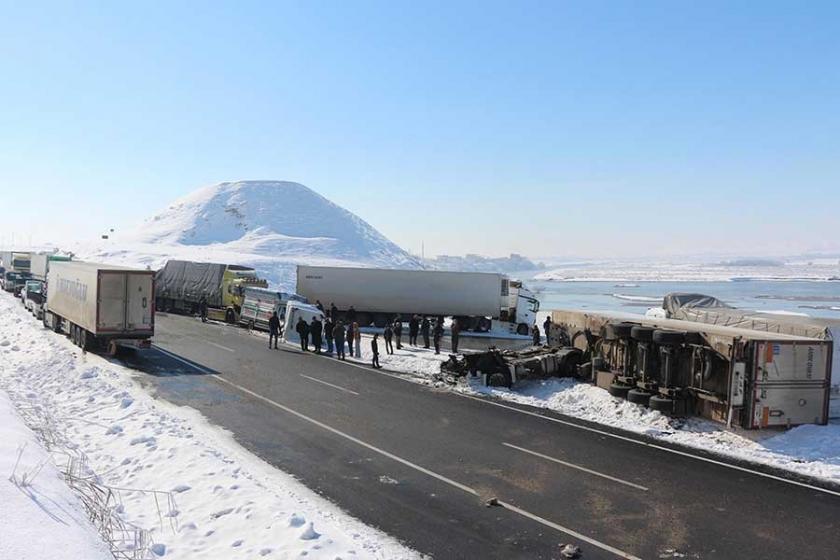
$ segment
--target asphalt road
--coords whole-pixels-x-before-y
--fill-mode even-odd
[[[127,364],[149,374],[146,378],[161,398],[196,408],[215,423],[231,431],[243,446],[300,480],[359,519],[436,558],[559,558],[560,543],[575,543],[583,549],[583,558],[782,558],[835,559],[840,557],[840,495],[728,464],[711,462],[702,454],[676,452],[640,437],[546,412],[432,389],[396,376],[289,349],[267,350],[266,339],[237,328],[199,322],[191,318],[157,315],[155,347],[127,358]],[[487,507],[486,501],[495,498],[500,505]]]

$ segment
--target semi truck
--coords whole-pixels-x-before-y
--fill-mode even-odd
[[[30,272],[31,262],[31,253],[27,252],[13,251],[2,251],[0,254],[0,263],[6,271],[25,272]]]
[[[54,331],[66,333],[76,345],[84,350],[99,349],[107,350],[109,354],[116,355],[121,346],[147,347],[154,332],[154,273],[149,271],[82,261],[51,262],[47,280],[47,299],[43,317],[44,326]]]
[[[335,305],[341,319],[352,307],[360,325],[383,327],[396,316],[405,317],[415,315],[454,317],[463,330],[509,334],[528,335],[539,308],[539,301],[520,282],[512,280],[503,274],[492,273],[315,266],[298,265],[297,270],[297,293],[311,302],[320,301],[325,307]]]
[[[209,318],[233,324],[238,324],[247,287],[256,287],[267,288],[267,281],[258,278],[254,269],[246,266],[174,260],[170,260],[155,275],[156,287],[155,300],[157,309],[161,311],[197,314],[203,299],[206,303]]]
[[[70,261],[72,257],[46,253],[32,253],[30,261],[30,271],[33,279],[46,281],[50,265],[53,262],[59,262]]]
[[[604,314],[576,311],[554,310],[552,314],[552,324],[549,342],[552,346],[574,345],[585,353],[586,361],[581,367],[583,377],[595,382],[615,396],[667,414],[695,414],[715,421],[748,429],[795,426],[802,424],[826,424],[828,420],[833,341],[828,339],[679,320],[636,316],[625,314]]]

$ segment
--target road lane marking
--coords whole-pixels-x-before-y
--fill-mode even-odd
[[[630,482],[596,471],[571,463],[534,451],[514,445],[503,441],[502,445],[540,458],[560,464],[567,467],[575,469],[622,484],[647,492],[649,488]]]
[[[313,381],[326,385],[345,392],[358,396],[359,393],[331,383],[327,382],[323,380],[308,376],[309,375],[300,374],[300,376]]]
[[[204,340],[204,342],[213,346],[229,352],[235,352],[235,350],[208,340]]]
[[[375,446],[268,398],[237,384],[202,366],[192,364],[176,355],[155,345],[160,351],[181,362],[204,372],[219,381],[255,398],[363,447],[474,496],[479,497],[479,492],[472,488]],[[568,528],[529,512],[509,503],[499,500],[498,504],[506,509],[522,516],[616,555],[627,560],[641,560],[640,558]]]
[[[816,486],[788,478],[759,471],[733,464],[640,440],[558,418],[545,414],[527,410],[497,402],[485,397],[479,397],[455,391],[449,391],[449,394],[523,414],[544,420],[634,444],[705,462],[711,464],[788,484],[831,495],[840,497],[840,492]],[[335,362],[358,368],[370,373],[375,373],[417,385],[407,374],[394,373],[365,367],[351,362],[340,362],[334,359]],[[328,356],[319,356],[323,358],[328,358]],[[187,365],[195,367],[192,363]]]

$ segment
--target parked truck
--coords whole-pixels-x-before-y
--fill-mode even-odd
[[[33,279],[46,281],[50,265],[53,262],[59,262],[70,261],[72,257],[68,256],[46,253],[32,253],[30,261],[30,271]]]
[[[197,314],[202,300],[206,301],[209,318],[234,324],[238,323],[247,287],[256,287],[267,288],[267,281],[258,278],[254,269],[244,266],[174,260],[170,260],[155,276],[156,284],[155,300],[157,309],[162,311]]]
[[[31,262],[31,253],[18,251],[2,251],[0,254],[0,263],[6,271],[25,272],[30,272]]]
[[[47,302],[43,317],[44,325],[56,332],[63,332],[69,335],[74,344],[84,349],[103,349],[114,355],[123,346],[142,347],[148,346],[154,333],[154,272],[96,263],[76,261],[52,262],[47,278]]]
[[[416,315],[453,317],[457,319],[463,330],[526,335],[535,321],[540,302],[519,282],[511,280],[504,274],[491,273],[332,267],[299,265],[297,269],[297,293],[311,302],[320,301],[325,307],[335,304],[340,316],[344,316],[352,305],[356,313],[356,319],[361,326],[373,325],[381,327],[398,315],[405,317]]]

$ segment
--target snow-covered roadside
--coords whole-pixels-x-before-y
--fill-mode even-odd
[[[0,540],[0,558],[22,560],[42,560],[76,558],[95,560],[113,559],[108,547],[89,520],[79,499],[65,483],[47,451],[40,445],[34,433],[25,425],[4,392],[0,389],[0,505],[0,526],[2,533]]]
[[[87,457],[86,465],[103,485],[116,489],[115,512],[126,522],[147,530],[154,544],[149,553],[170,558],[234,559],[307,557],[312,558],[417,558],[421,556],[393,539],[352,518],[284,472],[280,472],[239,446],[226,432],[210,425],[198,412],[153,399],[133,378],[134,372],[92,354],[83,354],[66,339],[45,331],[13,298],[0,294],[0,384],[16,407],[35,409],[50,419],[72,445],[74,455]],[[0,502],[0,520],[6,515],[7,502]],[[96,557],[82,554],[63,557]]]
[[[596,386],[569,379],[552,379],[521,382],[511,389],[485,387],[477,378],[451,389],[471,395],[485,395],[540,408],[545,408],[570,416],[650,436],[664,441],[691,447],[737,459],[762,464],[840,484],[840,424],[830,424],[826,426],[801,426],[782,433],[774,432],[752,432],[749,437],[724,429],[718,424],[698,418],[672,419],[654,411],[611,396],[607,391]],[[410,375],[409,379],[424,384],[433,384],[441,388],[450,386],[433,378],[440,370],[440,363],[448,359],[448,348],[444,348],[439,356],[432,350],[407,346],[391,355],[384,354],[384,343],[380,338],[380,362],[384,369]],[[371,364],[370,335],[362,335],[362,359],[347,358],[358,363]]]

